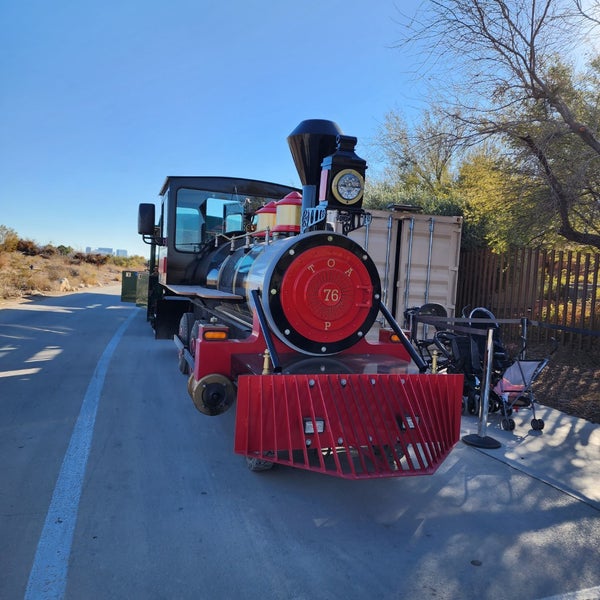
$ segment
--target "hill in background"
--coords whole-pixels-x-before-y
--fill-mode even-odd
[[[70,247],[49,245],[39,246],[33,241],[20,239],[14,231],[0,224],[0,299],[11,299],[31,295],[58,292],[62,293],[95,286],[114,285],[120,283],[122,270],[144,270],[146,266],[146,259],[140,256],[122,257],[76,252]]]

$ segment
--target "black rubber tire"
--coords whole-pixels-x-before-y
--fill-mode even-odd
[[[185,375],[189,375],[190,373],[190,368],[188,363],[184,357],[185,356],[180,356],[179,358],[178,367],[181,373]]]
[[[186,312],[181,317],[179,324],[178,335],[185,347],[189,349],[189,344],[191,332],[195,321],[195,317],[194,313]]]
[[[479,414],[479,395],[473,392],[468,394],[467,406],[468,412],[473,415]]]
[[[532,429],[538,431],[544,430],[543,429],[545,424],[543,420],[541,419],[532,419],[531,424]]]

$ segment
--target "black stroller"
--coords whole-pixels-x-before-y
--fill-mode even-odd
[[[500,412],[502,416],[501,427],[505,430],[513,430],[516,422],[511,417],[513,412],[523,407],[532,409],[531,429],[536,430],[543,430],[545,421],[537,418],[535,411],[535,400],[532,385],[549,362],[549,357],[539,360],[519,358],[525,355],[524,343],[517,358],[511,359],[501,339],[499,323],[491,312],[484,308],[476,308],[469,313],[469,319],[480,319],[484,321],[469,321],[469,326],[478,331],[493,329],[493,343],[491,381],[488,408],[489,412]],[[486,338],[480,333],[463,335],[447,331],[435,333],[436,347],[446,359],[448,372],[463,373],[465,378],[463,397],[463,410],[471,414],[478,414],[480,409],[481,389],[481,382],[484,377],[483,368],[483,358],[485,354]]]
[[[433,357],[432,350],[436,349],[435,334],[446,329],[446,323],[442,320],[448,316],[446,309],[442,305],[435,303],[427,303],[419,307],[412,307],[405,310],[404,314],[405,326],[410,332],[411,342],[425,362],[430,366],[433,361]]]

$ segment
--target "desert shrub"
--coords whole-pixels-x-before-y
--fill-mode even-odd
[[[84,256],[86,261],[91,264],[100,266],[106,264],[110,256],[102,254],[88,254]]]
[[[98,274],[96,269],[92,265],[88,264],[81,265],[81,268],[79,274],[79,278],[82,284],[87,285],[96,285],[98,282]]]
[[[51,291],[55,289],[53,278],[51,278],[47,270],[36,270],[31,272],[30,276],[26,278],[26,291]]]
[[[39,254],[43,257],[48,258],[53,256],[56,255],[57,251],[55,247],[50,244],[48,244],[41,248],[40,247]]]
[[[36,243],[32,240],[18,239],[16,250],[27,256],[35,256],[39,254],[39,249]]]
[[[0,251],[8,252],[12,252],[16,250],[19,239],[16,231],[4,225],[0,225]]]

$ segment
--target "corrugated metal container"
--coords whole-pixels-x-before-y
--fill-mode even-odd
[[[350,237],[362,245],[368,252],[377,266],[382,283],[383,301],[399,323],[403,325],[405,309],[429,303],[436,303],[444,306],[450,317],[455,316],[455,308],[462,224],[462,216],[434,216],[412,212],[371,210],[371,223],[350,233]]]

